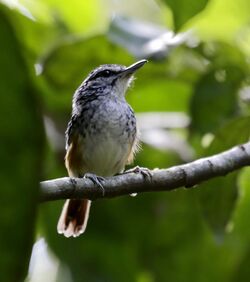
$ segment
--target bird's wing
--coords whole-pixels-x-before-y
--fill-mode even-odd
[[[67,151],[69,147],[72,142],[72,141],[76,135],[77,135],[79,126],[78,125],[77,117],[74,115],[73,114],[69,122],[65,133],[66,141],[66,149]]]
[[[128,165],[132,163],[133,163],[134,157],[136,153],[140,150],[140,141],[138,137],[139,136],[136,136],[133,143],[131,147],[130,154],[129,152],[128,158],[126,164]]]

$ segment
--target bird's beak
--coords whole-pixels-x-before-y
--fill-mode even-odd
[[[141,60],[131,65],[121,72],[121,75],[124,76],[130,76],[139,69],[146,63],[148,62],[148,61],[144,59],[142,60]]]

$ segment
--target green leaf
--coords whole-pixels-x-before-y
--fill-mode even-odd
[[[68,4],[59,0],[37,0],[36,3],[32,3],[32,1],[23,1],[25,5],[25,8],[27,8],[35,18],[41,22],[45,22],[49,23],[54,22],[57,26],[74,33],[76,32],[80,33],[88,31],[88,32],[92,31],[103,30],[107,27],[108,21],[108,11],[105,6],[105,4],[100,0],[85,1],[77,0],[73,0],[69,6]]]
[[[62,37],[72,37],[73,34],[76,35],[88,34],[89,36],[98,32],[105,32],[108,27],[109,21],[108,9],[102,0],[85,1],[77,0],[73,0],[69,6],[66,2],[55,0],[37,0],[35,1],[4,1],[5,4],[13,9],[11,17],[16,34],[22,44],[22,47],[26,47],[28,54],[28,58],[35,64],[39,58],[51,50],[51,47],[57,45],[62,39]]]
[[[238,113],[238,104],[237,91],[243,78],[242,70],[236,66],[228,66],[221,69],[213,70],[201,77],[194,89],[194,93],[192,98],[190,107],[192,120],[192,129],[202,134],[209,132],[213,132],[227,121]]]
[[[1,81],[0,86],[0,102],[1,106],[0,117],[1,144],[0,157],[1,161],[0,168],[1,189],[0,190],[0,220],[1,224],[0,241],[0,281],[23,281],[27,272],[28,265],[34,234],[34,225],[36,217],[36,210],[38,195],[38,185],[39,181],[42,150],[41,151],[42,139],[41,120],[39,117],[34,96],[34,88],[30,79],[28,70],[20,53],[20,45],[17,41],[14,33],[7,16],[7,12],[0,4],[0,63],[1,61],[0,72]]]
[[[201,207],[207,222],[212,228],[219,240],[224,233],[224,229],[230,218],[234,209],[238,193],[237,186],[238,188],[237,178],[239,172],[235,172],[222,178],[216,178],[199,185],[198,194],[200,199]],[[238,144],[244,143],[249,139],[250,133],[250,117],[242,117],[231,121],[217,132],[214,139],[208,148],[204,149],[203,156],[213,155],[220,152],[228,149]]]
[[[215,236],[217,242],[220,243],[223,238],[224,234],[225,228],[231,216],[234,209],[237,196],[237,172],[229,175],[224,178],[217,178],[201,184],[199,186],[198,196],[200,200],[201,205],[201,209],[207,223],[212,229]]]
[[[188,1],[182,0],[163,0],[171,9],[173,14],[175,29],[178,30],[191,18],[203,10],[206,6],[208,2],[208,0],[192,0]]]

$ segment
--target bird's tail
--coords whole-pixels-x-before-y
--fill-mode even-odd
[[[57,230],[59,234],[64,234],[65,237],[72,237],[70,236],[76,237],[83,233],[85,233],[84,232],[86,228],[89,215],[90,205],[91,207],[91,201],[87,199],[83,199],[79,200],[77,199],[73,199],[69,200],[68,198],[65,203],[62,210],[57,226]]]

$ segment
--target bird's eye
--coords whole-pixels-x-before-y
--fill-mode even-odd
[[[100,78],[105,78],[110,77],[113,73],[112,71],[108,70],[103,70],[101,71],[100,71],[94,74],[90,77],[91,80],[96,79],[102,77]]]
[[[105,70],[104,72],[103,70],[103,75],[104,77],[108,77],[111,73],[109,70]]]

